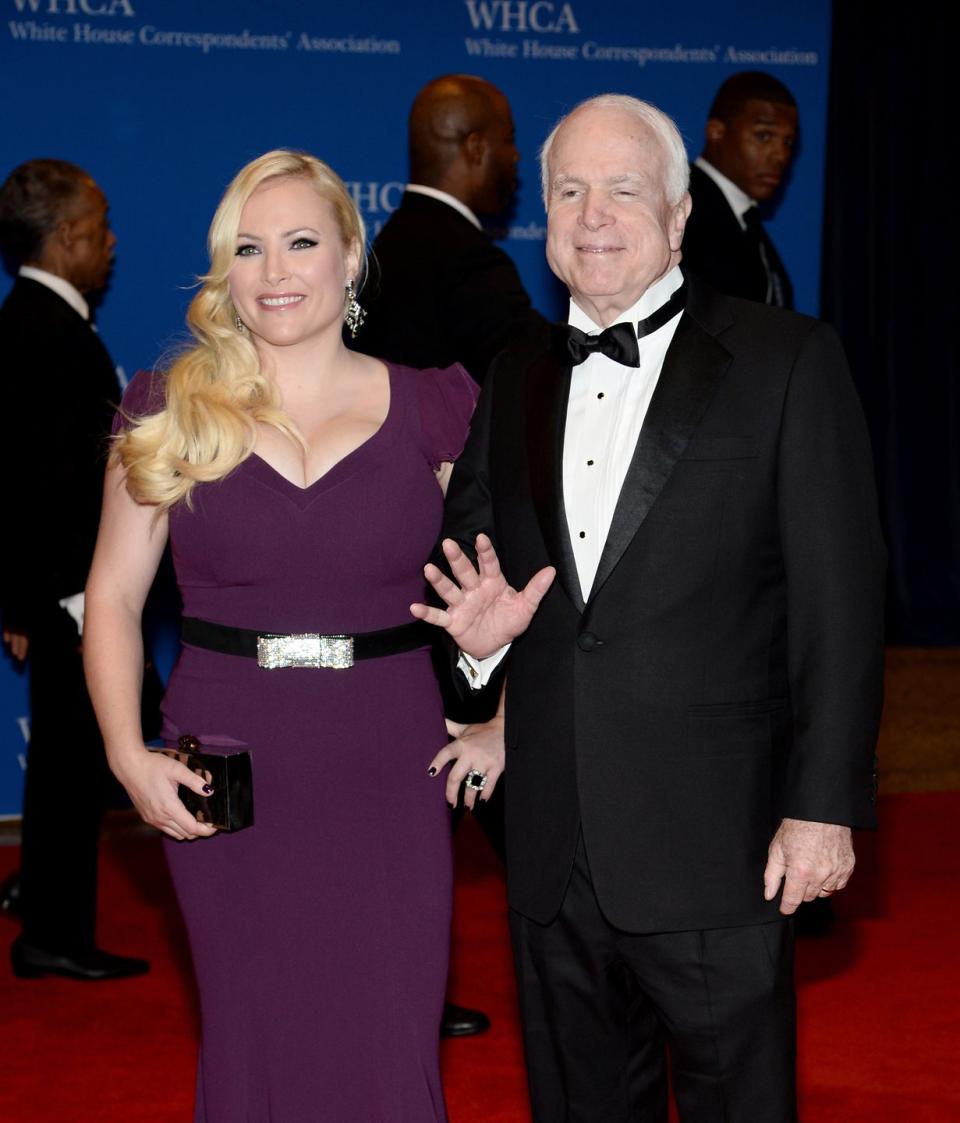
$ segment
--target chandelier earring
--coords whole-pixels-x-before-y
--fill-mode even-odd
[[[236,330],[242,334],[246,332],[246,326],[240,317],[238,312],[234,312],[236,313],[234,319]]]
[[[357,300],[353,278],[347,280],[345,288],[345,305],[344,322],[352,338],[355,338],[366,317],[366,313]]]

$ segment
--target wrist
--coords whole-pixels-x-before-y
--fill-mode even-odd
[[[110,769],[121,784],[126,784],[126,780],[148,756],[149,750],[142,741],[128,743],[121,746],[110,746],[107,750],[107,758]]]

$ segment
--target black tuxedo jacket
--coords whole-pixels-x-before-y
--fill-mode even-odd
[[[768,277],[754,241],[743,229],[721,190],[713,180],[696,165],[691,165],[689,188],[693,206],[683,237],[682,252],[684,270],[700,277],[722,293],[764,303],[768,286]],[[793,307],[793,291],[787,272],[772,241],[765,235],[765,248],[772,267],[777,269],[784,283],[785,307]]]
[[[7,420],[2,443],[2,511],[3,541],[0,592],[4,624],[28,632],[57,612],[57,600],[84,590],[98,528],[109,428],[119,389],[113,364],[103,342],[87,322],[59,296],[35,280],[18,278],[0,310],[0,359]]]
[[[518,328],[541,319],[531,306],[512,259],[449,204],[409,191],[374,241],[370,275],[360,297],[368,316],[352,346],[365,353],[418,368],[462,363],[477,382],[481,382],[492,360]]]
[[[492,534],[509,582],[519,588],[541,567],[552,563],[559,573],[527,632],[513,644],[507,676],[507,846],[511,905],[537,922],[549,922],[562,902],[581,827],[599,903],[610,922],[633,933],[742,925],[774,918],[776,904],[762,902],[762,876],[770,840],[782,816],[867,827],[874,823],[872,761],[881,702],[884,559],[866,429],[840,346],[831,329],[806,317],[723,296],[691,280],[688,303],[671,344],[624,483],[594,585],[585,604],[581,598],[562,501],[562,446],[571,370],[547,332],[535,333],[498,358],[482,393],[472,431],[448,489],[446,533],[470,544],[481,529]]]

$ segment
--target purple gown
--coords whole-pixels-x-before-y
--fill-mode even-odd
[[[248,746],[254,766],[255,826],[187,844],[166,840],[167,856],[188,930],[200,995],[202,1027],[195,1123],[433,1123],[446,1119],[438,1062],[438,1033],[447,969],[451,897],[450,823],[441,780],[428,777],[427,763],[447,738],[428,649],[358,663],[348,670],[260,669],[255,660],[183,646],[163,704],[167,741],[189,732],[209,746]],[[461,452],[477,389],[461,367],[420,372],[391,366],[389,415],[374,435],[305,490],[288,481],[254,453],[224,480],[194,488],[192,511],[182,503],[170,513],[170,540],[185,615],[266,632],[354,633],[409,622],[408,605],[424,596],[422,569],[439,534],[443,499],[432,469]],[[148,412],[158,386],[139,374],[123,399],[127,415]]]

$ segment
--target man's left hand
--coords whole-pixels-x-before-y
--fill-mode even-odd
[[[775,897],[783,880],[783,891],[779,911],[786,916],[792,914],[802,902],[828,896],[845,887],[854,869],[855,861],[850,827],[785,818],[769,846],[767,863],[764,874],[764,898],[769,901]]]
[[[453,573],[454,581],[435,565],[429,563],[424,569],[425,578],[448,607],[444,610],[418,603],[411,605],[410,610],[415,617],[446,630],[462,651],[477,659],[489,657],[509,644],[526,630],[543,597],[553,582],[556,572],[550,565],[535,573],[524,588],[518,591],[509,586],[501,570],[499,560],[489,537],[481,533],[476,539],[477,567],[473,565],[454,540],[444,539],[441,547]]]

